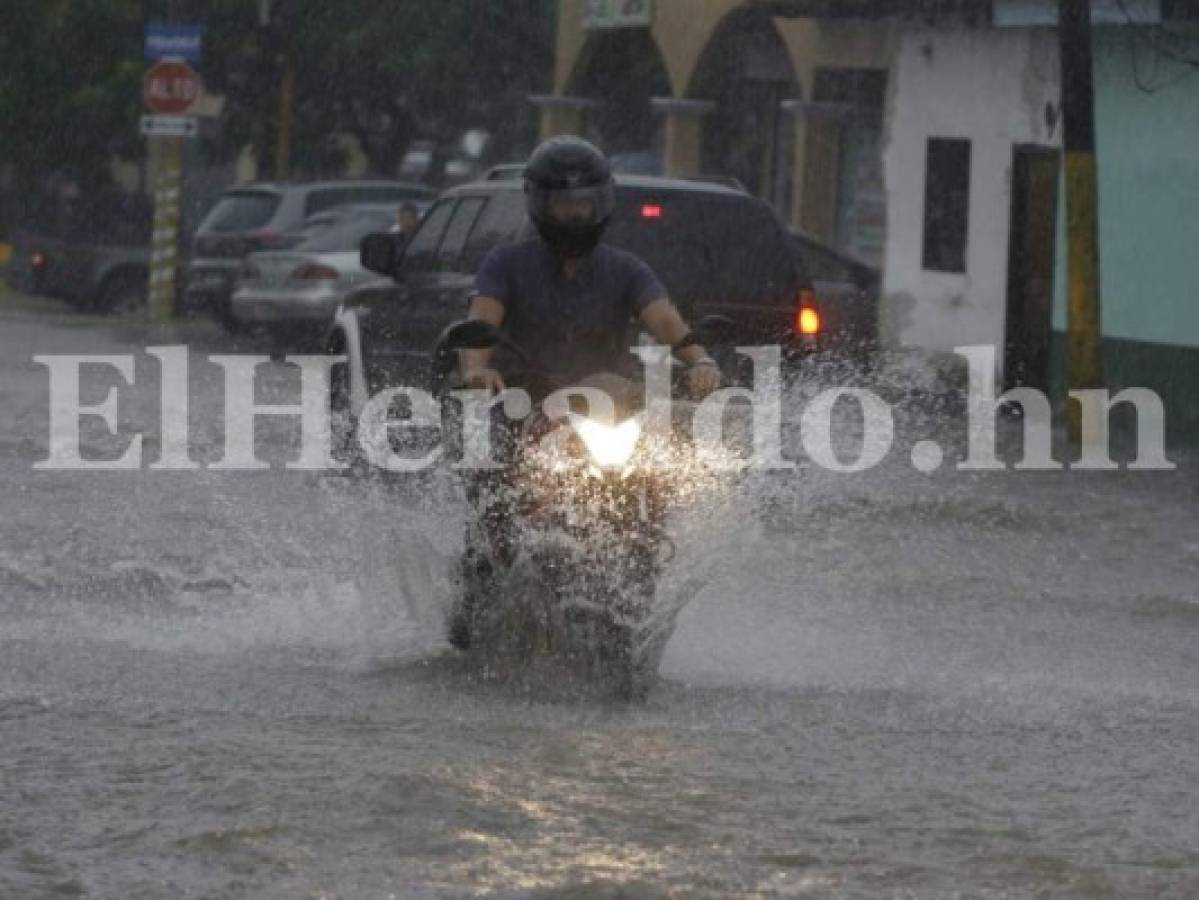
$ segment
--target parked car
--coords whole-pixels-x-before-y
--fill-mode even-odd
[[[184,306],[187,310],[208,313],[227,324],[232,322],[229,305],[237,276],[244,258],[252,252],[285,248],[289,242],[286,234],[312,215],[346,204],[389,204],[394,208],[406,201],[429,202],[434,193],[424,185],[393,181],[352,181],[342,180],[296,184],[259,183],[231,189],[225,192],[199,225],[194,240],[187,272]]]
[[[240,277],[231,299],[231,318],[239,329],[258,329],[266,332],[275,342],[305,344],[324,335],[340,302],[348,291],[367,280],[378,280],[379,276],[360,266],[359,246],[365,234],[387,230],[395,220],[394,211],[389,208],[372,208],[352,212],[289,250],[252,252],[244,261]]]
[[[792,228],[791,233],[800,264],[811,280],[816,297],[814,304],[820,315],[824,347],[844,351],[869,352],[877,347],[878,335],[879,292],[881,277],[877,269],[820,241],[802,230]]]
[[[116,191],[106,191],[70,197],[47,194],[26,198],[25,207],[12,231],[12,254],[7,275],[16,288],[67,300],[84,309],[111,312],[132,312],[144,309],[148,291],[152,205],[147,196]]]
[[[685,317],[694,323],[709,315],[722,315],[736,323],[732,341],[748,344],[780,343],[796,354],[818,347],[819,334],[802,334],[803,310],[815,297],[799,266],[790,235],[769,206],[745,193],[719,184],[630,176],[616,176],[616,210],[604,240],[638,254],[653,267]],[[442,328],[465,315],[478,264],[494,245],[534,235],[526,216],[522,182],[517,178],[494,177],[451,189],[436,202],[405,249],[367,260],[394,277],[359,287],[347,296],[331,327],[326,349],[347,355],[347,369],[338,389],[355,415],[367,398],[388,384],[417,383],[428,373],[428,354]],[[382,236],[369,236],[363,253],[393,247]]]
[[[398,227],[397,206],[391,203],[353,203],[336,206],[307,218],[283,236],[280,249],[288,249],[299,245],[336,226],[345,222],[349,219],[364,214],[372,213],[389,218],[389,227]],[[426,201],[405,201],[413,203],[419,215],[428,209],[430,203]]]

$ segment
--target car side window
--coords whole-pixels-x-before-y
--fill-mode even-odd
[[[403,274],[410,274],[432,270],[435,266],[437,249],[455,206],[455,200],[449,199],[437,203],[429,212],[407,246],[402,263]]]
[[[517,236],[526,218],[524,198],[522,193],[511,191],[492,194],[468,238],[461,266],[462,271],[474,274],[487,253],[498,244]]]
[[[304,218],[334,206],[353,201],[353,190],[344,188],[331,188],[312,191],[305,200],[304,211]]]
[[[485,202],[484,198],[476,197],[466,197],[459,202],[450,221],[440,245],[437,255],[436,267],[438,271],[447,272],[460,271],[459,263],[467,238]]]
[[[800,241],[801,254],[806,270],[813,279],[828,282],[852,282],[850,270],[833,255],[810,243]]]

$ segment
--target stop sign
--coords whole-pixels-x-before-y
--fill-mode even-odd
[[[201,83],[198,75],[187,62],[180,60],[168,59],[157,62],[147,73],[144,80],[143,91],[145,102],[153,112],[164,115],[179,115],[188,110],[199,96],[201,89]]]

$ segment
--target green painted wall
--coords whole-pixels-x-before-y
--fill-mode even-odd
[[[1124,27],[1098,27],[1094,39],[1097,143],[1099,180],[1101,297],[1104,336],[1117,339],[1199,347],[1199,70],[1158,57],[1149,33]],[[1065,329],[1065,231],[1060,216],[1054,328]],[[1199,56],[1199,27],[1187,32],[1190,53]],[[1137,73],[1142,82],[1159,88],[1151,94],[1138,89],[1134,73],[1134,47]]]

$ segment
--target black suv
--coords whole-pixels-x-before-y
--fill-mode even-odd
[[[685,318],[694,323],[709,315],[722,315],[736,324],[733,340],[742,344],[781,344],[793,350],[816,347],[817,334],[801,334],[801,324],[819,320],[801,311],[814,300],[788,232],[768,205],[733,187],[707,182],[617,175],[616,208],[604,240],[637,254],[654,269]],[[427,374],[428,353],[445,325],[465,316],[476,272],[485,254],[498,244],[534,235],[526,214],[522,180],[501,170],[499,177],[463,185],[442,194],[408,245],[397,252],[390,273],[393,279],[364,286],[347,297],[333,322],[328,349],[347,354],[351,411],[356,414],[368,397],[387,385],[420,383]]]

